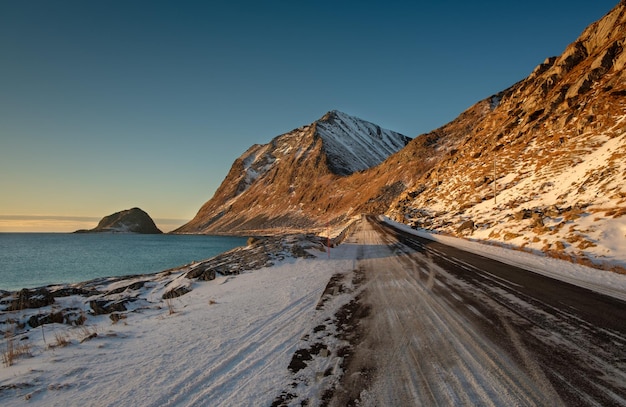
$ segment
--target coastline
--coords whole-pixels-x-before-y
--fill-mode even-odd
[[[10,342],[17,353],[12,365],[0,367],[0,403],[8,405],[78,405],[116,406],[121,404],[151,406],[190,405],[291,405],[300,400],[309,400],[311,405],[323,404],[347,375],[350,356],[361,334],[359,322],[369,308],[359,306],[364,288],[362,262],[385,258],[394,259],[398,255],[380,255],[385,245],[362,243],[363,230],[353,235],[352,227],[332,236],[330,255],[327,251],[328,238],[304,234],[265,238],[205,260],[151,274],[98,279],[76,284],[45,287],[46,291],[14,292],[15,300],[0,299],[0,325],[6,347]]]
[[[201,235],[197,236],[153,235],[118,233],[77,234],[67,233],[12,233],[0,235],[0,290],[15,291],[25,288],[35,288],[53,285],[79,283],[102,277],[157,273],[163,270],[178,267],[195,260],[205,259],[246,244],[246,238]]]
[[[294,307],[294,298],[305,292],[303,301],[295,300],[300,326],[294,325],[294,333],[302,329],[330,276],[329,271],[315,270],[316,253],[323,258],[326,252],[321,240],[315,236],[296,235],[277,238],[265,238],[205,260],[151,274],[96,279],[76,284],[56,285],[2,294],[0,301],[0,325],[4,337],[9,336],[14,349],[29,345],[23,355],[17,355],[11,366],[0,366],[0,402],[35,405],[48,405],[55,402],[66,405],[83,405],[86,393],[94,405],[119,405],[122,395],[108,390],[109,386],[120,386],[119,380],[114,383],[101,376],[111,374],[109,368],[127,377],[135,367],[127,365],[130,359],[137,363],[147,354],[157,366],[142,373],[143,378],[136,378],[143,386],[170,373],[160,371],[163,352],[150,347],[172,346],[174,353],[207,340],[190,334],[171,344],[173,338],[194,327],[218,330],[226,329],[224,318],[228,315],[228,330],[243,329],[252,324],[261,329],[258,312],[265,307],[279,307],[268,309],[268,316]],[[147,398],[135,400],[135,405],[163,405],[157,388]],[[137,389],[133,383],[122,385],[125,390],[124,403],[129,403]],[[250,308],[247,318],[238,314],[240,307]],[[219,318],[208,326],[197,321]],[[283,346],[291,346],[293,336],[288,336]],[[90,385],[84,383],[86,376],[90,377]],[[273,295],[269,294],[276,288],[280,290]],[[183,351],[189,357],[195,357],[187,351]],[[185,366],[169,367],[178,370]],[[312,291],[302,285],[314,287]],[[226,340],[222,337],[210,340]]]

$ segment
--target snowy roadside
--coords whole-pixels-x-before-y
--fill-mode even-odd
[[[331,277],[350,273],[354,266],[355,246],[345,245],[332,249],[331,259],[314,240],[308,247],[300,240],[268,248],[275,251],[271,263],[253,256],[257,266],[231,275],[223,275],[233,263],[245,258],[241,250],[232,256],[182,267],[153,275],[92,282],[88,289],[108,293],[106,305],[121,303],[125,309],[98,314],[91,304],[103,294],[79,295],[69,287],[63,287],[69,295],[55,298],[53,304],[10,311],[8,297],[1,298],[0,327],[6,337],[0,350],[5,357],[12,348],[15,358],[0,367],[0,405],[121,406],[209,405],[214,406],[249,405],[269,405],[280,402],[283,389],[290,389],[300,349],[307,345],[313,327],[330,320],[350,295],[323,304],[320,300]],[[322,378],[316,369],[298,369],[298,380],[308,384],[319,384],[300,390],[302,397],[319,393],[319,387],[337,378],[329,374]],[[59,314],[73,317],[65,322],[45,319]],[[213,280],[201,281],[212,268],[219,271]],[[177,292],[181,296],[163,299],[167,292]],[[341,357],[327,358],[327,363],[340,363]],[[186,278],[194,268],[198,278]],[[43,324],[31,327],[28,320]],[[338,340],[327,345],[343,344]]]
[[[395,222],[385,217],[380,217],[383,221],[397,228],[412,234],[432,240],[508,264],[522,268],[556,279],[626,301],[626,275],[619,274],[614,272],[597,269],[561,260],[517,250],[513,250],[498,246],[429,232],[425,230],[416,230],[407,225]]]
[[[370,311],[360,305],[362,277],[357,263],[359,245],[349,239],[327,253],[317,237],[293,237],[266,239],[208,260],[155,274],[93,281],[80,285],[49,287],[45,290],[59,295],[52,298],[36,292],[24,299],[37,308],[29,308],[19,301],[19,293],[0,293],[0,329],[5,337],[0,344],[3,359],[13,349],[14,359],[0,367],[0,404],[10,406],[115,406],[126,405],[141,406],[322,405],[341,390],[341,382],[359,336],[359,318]],[[621,298],[626,298],[626,276],[494,246],[417,231],[403,225],[393,224],[409,232]]]

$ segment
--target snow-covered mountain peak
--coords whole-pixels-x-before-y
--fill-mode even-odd
[[[330,170],[339,175],[347,175],[370,168],[379,164],[392,154],[403,148],[411,139],[394,131],[383,129],[380,126],[333,109],[316,122],[317,135],[323,140],[324,148],[329,160]]]
[[[231,170],[214,195],[200,210],[194,219],[176,232],[183,233],[193,233],[215,231],[232,233],[234,229],[249,230],[269,229],[279,224],[292,227],[311,223],[309,219],[321,212],[323,207],[322,199],[329,190],[329,185],[337,186],[335,180],[346,179],[348,175],[374,167],[401,149],[409,142],[410,138],[334,109],[316,121],[275,137],[268,144],[252,146],[234,162]],[[344,196],[337,192],[337,197]]]

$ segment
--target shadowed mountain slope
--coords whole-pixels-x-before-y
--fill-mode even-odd
[[[331,111],[315,122],[274,138],[270,143],[263,145],[254,145],[235,161],[226,177],[212,198],[200,210],[192,221],[178,229],[173,233],[219,233],[240,234],[263,233],[288,229],[308,229],[328,220],[331,213],[341,211],[337,206],[337,184],[345,178],[379,164],[391,154],[403,148],[410,139],[398,133],[383,129],[376,125],[337,111]],[[351,182],[345,187],[350,189]],[[344,214],[338,216],[345,218]]]

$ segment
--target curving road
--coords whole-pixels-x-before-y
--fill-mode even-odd
[[[354,353],[342,380],[343,392],[338,392],[328,405],[348,405],[358,398],[361,406],[444,406],[457,405],[626,406],[626,303],[600,294],[403,232],[370,217],[364,220],[346,243],[358,245],[356,268],[365,278],[358,300],[371,311],[360,322],[358,340],[354,345]]]

